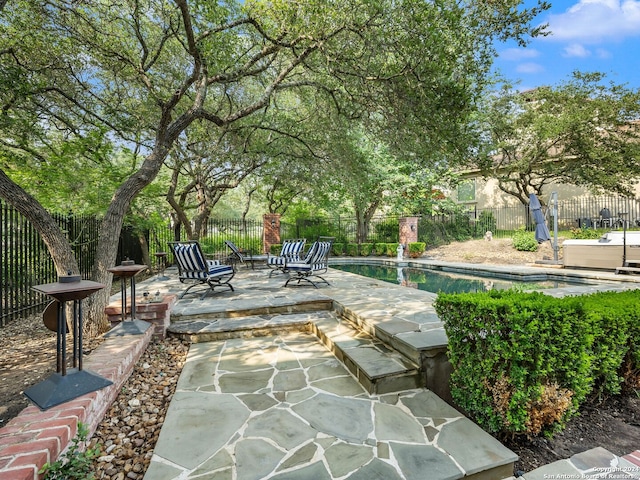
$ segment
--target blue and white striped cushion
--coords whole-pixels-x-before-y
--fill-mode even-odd
[[[295,256],[299,256],[304,248],[305,240],[294,240],[296,241],[291,240],[287,241],[287,239],[283,244],[280,255],[281,256],[290,258]]]
[[[285,264],[287,259],[285,257],[281,256],[274,256],[272,257],[268,257],[267,262],[268,265],[281,266]]]
[[[211,277],[217,277],[233,273],[233,267],[226,265],[220,265],[219,261],[213,260],[207,260],[203,258],[196,244],[184,244],[175,246],[174,252],[181,268],[181,276],[185,278],[194,279],[205,279]]]
[[[306,240],[303,239],[299,240],[284,240],[279,256],[272,256],[268,257],[267,262],[268,265],[277,266],[284,266],[285,263],[301,261],[301,256]]]
[[[328,256],[331,246],[331,242],[314,242],[304,261],[300,262],[287,263],[287,269],[294,272],[307,273],[323,270],[327,268],[326,259]]]

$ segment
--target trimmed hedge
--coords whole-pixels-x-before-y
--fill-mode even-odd
[[[408,245],[408,252],[410,257],[413,258],[418,258],[424,254],[426,247],[426,243],[422,242],[410,242]]]
[[[333,243],[331,253],[335,256],[340,256],[344,254],[344,244],[342,243]]]
[[[346,246],[346,255],[349,256],[357,256],[358,254],[358,244],[354,243],[347,243]]]
[[[282,250],[282,244],[271,244],[269,250],[272,255],[278,256]]]
[[[400,243],[397,242],[393,243],[386,243],[386,250],[385,252],[388,257],[396,257],[397,255],[397,249],[399,244]]]
[[[473,294],[439,294],[435,304],[436,311],[445,324],[449,340],[449,357],[452,365],[451,392],[454,400],[484,428],[493,433],[534,435],[561,429],[588,395],[598,392],[618,393],[624,382],[637,385],[640,360],[638,340],[640,333],[640,291],[606,292],[578,297],[555,298],[537,292],[529,293],[513,290],[498,290]]]
[[[373,250],[373,243],[361,243],[360,246],[360,255],[363,256],[370,256]]]
[[[375,243],[373,249],[374,254],[378,256],[382,256],[386,254],[386,250],[387,248],[386,243]]]

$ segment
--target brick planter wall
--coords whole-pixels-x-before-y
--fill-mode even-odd
[[[161,302],[142,303],[142,297],[136,299],[136,319],[147,321],[153,325],[154,335],[154,339],[164,339],[168,327],[170,322],[170,313],[171,309],[177,300],[177,296],[172,294],[164,294]],[[120,300],[110,303],[105,310],[112,327],[112,328],[121,322],[121,317],[122,309]],[[128,302],[126,310],[128,316],[131,312],[131,306]]]
[[[86,424],[89,430],[89,437],[93,434],[106,412],[117,397],[123,384],[127,381],[135,365],[147,347],[155,332],[154,328],[150,328],[143,334],[108,338],[88,356],[84,357],[84,369],[96,373],[113,382],[112,385],[44,411],[35,406],[29,406],[0,430],[0,480],[39,480],[38,472],[46,462],[54,462],[67,447],[76,434],[78,421]]]

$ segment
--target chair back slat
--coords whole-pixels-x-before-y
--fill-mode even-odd
[[[303,250],[307,239],[288,239],[283,241],[281,251],[279,256],[288,258],[295,257],[299,257]]]
[[[225,243],[227,247],[229,247],[232,252],[236,255],[241,258],[242,256],[242,254],[239,249],[233,242],[226,240],[223,242]]]
[[[312,245],[307,254],[304,260],[304,263],[313,264],[317,264],[326,263],[331,250],[332,245],[333,241],[315,241]]]
[[[207,271],[207,263],[197,243],[185,243],[176,245],[174,251],[176,255],[176,260],[185,272],[194,272]]]
[[[207,274],[209,269],[207,262],[201,249],[199,243],[192,241],[186,242],[171,242],[170,245],[172,249],[181,274],[185,276],[191,276],[194,274]]]

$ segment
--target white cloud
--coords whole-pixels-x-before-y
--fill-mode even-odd
[[[607,50],[602,48],[598,48],[597,50],[596,48],[596,54],[598,58],[603,59],[607,59],[612,58],[612,54],[611,52]]]
[[[539,73],[544,71],[544,67],[538,63],[530,62],[520,64],[516,67],[516,71],[519,73],[531,74],[535,73]]]
[[[541,55],[538,50],[531,48],[509,48],[500,52],[499,56],[501,60],[512,61],[519,61],[525,59],[535,58]]]
[[[626,37],[636,36],[640,35],[640,0],[578,0],[580,1],[561,14],[552,14],[548,16],[549,30],[552,34],[547,38],[551,40],[579,40],[589,44],[606,40],[620,40]]]
[[[585,58],[591,55],[591,52],[585,48],[582,44],[572,43],[564,48],[563,57],[576,57]]]

